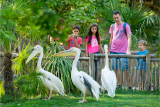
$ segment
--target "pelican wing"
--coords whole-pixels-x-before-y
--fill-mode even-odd
[[[114,97],[115,95],[116,81],[116,77],[114,71],[110,71],[109,69],[102,69],[101,74],[102,72],[101,80],[103,81],[102,84],[104,88],[105,86],[106,90],[107,88],[108,94],[110,97]]]
[[[114,71],[110,71],[112,72],[112,78],[113,76],[112,81],[113,90],[115,93],[117,81],[116,76]]]
[[[56,88],[58,92],[63,94],[64,92],[64,87],[60,79],[53,74],[49,72],[42,69],[41,70],[43,73],[45,78],[53,84],[55,84],[53,85],[57,87]]]
[[[100,90],[99,91],[100,85],[94,80],[93,79],[93,78],[86,73],[82,71],[80,71],[81,75],[83,75],[84,79],[85,77],[88,82],[89,82],[91,86],[91,90],[94,96],[96,97],[97,101],[98,101]]]
[[[42,76],[40,76],[41,79],[44,85],[44,87],[45,87],[50,90],[57,90],[57,92],[61,94],[61,93],[58,87],[47,78],[46,78]]]
[[[89,81],[81,74],[81,71],[79,74],[79,78],[80,80],[86,87],[90,93],[93,99],[93,94],[91,89],[91,85]]]

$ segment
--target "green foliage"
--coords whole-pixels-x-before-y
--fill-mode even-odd
[[[23,47],[20,53],[18,54],[20,55],[12,60],[13,61],[12,70],[13,70],[16,75],[17,73],[17,76],[21,75],[19,76],[26,74],[25,68],[26,69],[28,65],[25,64],[25,62],[29,56],[30,54],[30,50],[32,47],[29,43],[26,47],[25,49],[23,44]]]
[[[35,71],[30,71],[30,74],[26,75],[21,75],[23,76],[18,77],[15,83],[16,89],[17,92],[23,95],[26,95],[28,97],[36,96],[40,93],[45,93],[45,90],[42,82],[40,78],[40,76],[44,76],[43,75],[42,73],[36,73],[36,69]]]
[[[90,4],[85,4],[85,7],[81,7],[74,9],[73,8],[70,12],[66,13],[66,20],[68,23],[68,27],[69,25],[72,30],[72,26],[76,24],[80,25],[81,27],[80,31],[80,35],[82,35],[86,36],[87,33],[90,25],[94,23],[97,23],[96,13],[94,9],[95,8],[94,6],[90,6]]]
[[[15,97],[13,96],[2,94],[0,98],[0,102],[3,103],[14,102],[15,101]]]
[[[4,83],[4,81],[0,81],[0,96],[5,93],[3,85]]]
[[[2,7],[2,9],[0,11],[0,24],[1,22],[0,33],[1,37],[0,39],[2,43],[1,42],[1,46],[3,44],[5,46],[5,50],[4,50],[6,53],[11,52],[10,43],[14,43],[16,42],[17,44],[17,40],[15,34],[15,29],[17,25],[16,21],[17,22],[20,19],[25,16],[24,12],[26,8],[24,7],[26,6],[23,6],[24,3],[18,0],[17,0],[13,3],[3,2]]]

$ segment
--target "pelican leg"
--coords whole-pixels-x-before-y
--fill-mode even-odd
[[[80,101],[76,103],[82,103],[87,102],[86,98],[87,94],[86,92],[84,95],[83,93],[83,100],[78,100]]]
[[[49,100],[52,94],[52,91],[50,89],[49,91],[48,94],[49,92],[48,98],[42,99],[45,100]]]
[[[48,100],[49,100],[52,94],[52,90],[51,89],[49,95]]]
[[[102,84],[101,89],[101,93],[103,90],[103,98],[104,96],[104,92],[105,90]]]

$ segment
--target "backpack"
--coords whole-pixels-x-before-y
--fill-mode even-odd
[[[127,25],[131,26],[129,25],[131,24],[127,23],[124,22],[123,28],[126,35],[127,35],[126,29],[126,25]],[[112,27],[112,32],[113,30],[113,26],[114,28],[115,23],[111,25]]]

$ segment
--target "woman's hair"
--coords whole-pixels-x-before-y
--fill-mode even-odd
[[[147,45],[147,41],[145,40],[141,40],[137,43],[140,44],[141,44],[145,46]]]
[[[74,25],[72,29],[72,30],[77,29],[80,31],[80,26],[78,25]]]
[[[89,40],[88,43],[91,44],[92,34],[91,28],[93,27],[97,27],[97,31],[95,35],[96,35],[96,39],[97,39],[99,46],[100,44],[100,37],[99,33],[98,26],[97,24],[92,24],[89,29],[88,33],[85,38],[86,40],[89,36]]]

